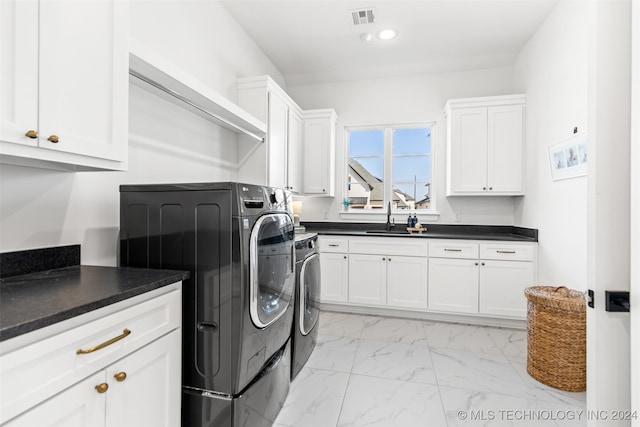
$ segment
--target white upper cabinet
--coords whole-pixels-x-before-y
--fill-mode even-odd
[[[522,95],[503,96],[449,100],[445,107],[447,123],[447,195],[524,195],[524,120],[526,96]]]
[[[304,119],[304,193],[310,195],[335,196],[335,153],[337,117],[336,112],[332,109],[321,109],[319,110],[305,110],[303,115]]]
[[[267,123],[267,137],[265,143],[258,147],[240,138],[238,151],[239,155],[238,180],[254,184],[285,188],[297,195],[335,196],[335,148],[337,116],[333,109],[303,110],[268,76],[240,78],[237,82],[238,94],[238,105],[257,118]]]
[[[303,151],[303,122],[301,114],[295,109],[289,109],[288,128],[289,132],[288,139],[288,170],[287,181],[289,189],[293,192],[299,194],[303,192],[303,178],[302,173]]]
[[[254,184],[290,189],[293,193],[301,193],[302,189],[300,173],[301,139],[302,127],[301,118],[302,112],[295,102],[268,76],[245,78],[237,80],[238,96],[238,104],[248,112],[267,123],[267,137],[264,144],[256,147],[254,142],[248,143],[240,142],[238,176],[239,180]]]
[[[288,156],[287,157],[288,143],[288,129],[289,107],[285,99],[277,94],[274,90],[268,93],[268,124],[267,157],[267,184],[273,187],[287,188]]]
[[[0,2],[1,44],[0,88],[1,110],[0,135],[1,159],[3,163],[72,170],[122,170],[126,168],[128,131],[128,63],[129,6],[127,2],[117,0],[96,2],[43,0],[37,1],[4,1]]]

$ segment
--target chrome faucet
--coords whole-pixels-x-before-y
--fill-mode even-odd
[[[390,231],[391,225],[390,221],[391,211],[391,202],[388,202],[387,216],[386,225],[386,230],[387,232]]]

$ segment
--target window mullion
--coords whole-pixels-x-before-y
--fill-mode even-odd
[[[391,202],[393,206],[392,189],[392,177],[393,173],[392,169],[393,159],[393,129],[387,126],[384,131],[384,207],[387,207],[389,202]]]

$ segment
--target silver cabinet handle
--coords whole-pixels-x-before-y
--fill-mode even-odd
[[[444,251],[451,252],[462,252],[462,249],[458,249],[444,248]]]
[[[506,254],[514,254],[517,252],[514,250],[496,250],[497,253]]]

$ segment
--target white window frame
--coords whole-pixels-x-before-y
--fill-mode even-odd
[[[387,209],[352,209],[343,207],[342,200],[348,196],[348,184],[347,179],[349,168],[349,131],[384,130],[384,151],[383,155],[384,167],[383,182],[385,205],[391,200],[392,184],[392,167],[393,153],[392,144],[393,138],[392,134],[394,129],[421,128],[431,128],[431,149],[429,154],[431,163],[430,204],[429,209],[402,210],[398,209],[392,209],[392,215],[396,216],[396,223],[406,220],[405,215],[416,213],[420,221],[437,219],[438,215],[436,207],[436,187],[435,183],[436,175],[436,144],[437,134],[436,129],[437,121],[427,122],[392,124],[385,124],[358,126],[344,126],[344,163],[341,174],[342,184],[342,195],[340,216],[355,220],[359,217],[370,220],[372,216],[382,216],[386,217]]]

